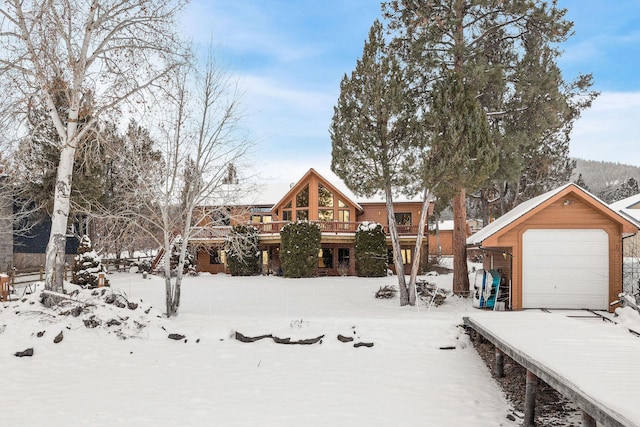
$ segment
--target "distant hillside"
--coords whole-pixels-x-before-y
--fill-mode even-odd
[[[616,188],[620,186],[630,178],[634,178],[636,181],[640,181],[640,167],[618,163],[578,159],[576,159],[576,166],[572,176],[571,181],[576,181],[581,173],[584,182],[592,193],[597,195],[608,188]]]

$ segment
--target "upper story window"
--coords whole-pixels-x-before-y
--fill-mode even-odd
[[[333,194],[331,191],[321,184],[318,184],[318,205],[321,207],[333,207],[334,204],[333,199]]]
[[[397,225],[411,225],[412,223],[411,213],[395,213],[395,217]]]
[[[342,208],[346,208],[347,206],[342,200],[338,200],[338,207]]]
[[[307,184],[301,191],[297,193],[296,198],[296,206],[297,208],[304,207],[309,207],[309,187]]]
[[[318,220],[323,221],[333,221],[334,217],[334,213],[333,209],[319,209],[318,214]]]
[[[292,202],[290,201],[282,208],[287,209],[291,209],[292,207]]]
[[[251,213],[269,213],[271,212],[271,208],[269,207],[251,207],[250,210]]]
[[[251,222],[254,223],[267,223],[272,221],[272,216],[270,215],[252,215],[251,218]]]

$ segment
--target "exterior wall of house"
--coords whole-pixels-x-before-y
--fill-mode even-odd
[[[206,248],[200,247],[197,251],[196,257],[197,269],[200,272],[207,272],[212,274],[227,273],[228,271],[226,267],[225,261],[222,249],[217,247]]]
[[[360,204],[364,211],[358,215],[357,220],[359,222],[367,221],[380,223],[385,226],[388,226],[387,210],[386,203],[381,202],[379,203],[362,203]],[[411,222],[410,225],[418,226],[423,203],[419,202],[398,202],[394,204],[394,211],[396,215],[401,214],[410,214],[411,218]]]
[[[432,230],[429,234],[429,255],[436,256],[436,255],[451,256],[453,255],[453,230],[439,230],[437,236],[435,231]],[[438,251],[438,243],[440,247],[440,251]]]
[[[514,310],[522,310],[522,237],[525,231],[532,229],[602,229],[609,235],[609,301],[615,300],[622,289],[622,269],[621,226],[601,212],[575,195],[571,194],[556,201],[525,221],[518,223],[511,229],[498,238],[498,248],[512,248],[513,262],[512,289],[512,305]]]

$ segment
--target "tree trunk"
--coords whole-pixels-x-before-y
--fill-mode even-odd
[[[388,217],[388,227],[391,239],[393,254],[394,265],[396,269],[396,273],[398,278],[399,293],[400,305],[403,306],[410,304],[409,294],[407,289],[402,258],[401,249],[395,216],[391,188],[387,186],[385,190],[385,194]]]
[[[409,305],[415,305],[417,297],[416,292],[416,282],[419,269],[421,264],[422,250],[422,244],[427,223],[429,205],[431,197],[428,190],[425,189],[423,202],[417,234],[414,255],[411,272],[409,286]],[[428,258],[428,251],[426,255]]]
[[[67,226],[70,209],[70,197],[75,149],[75,145],[69,144],[65,144],[60,155],[60,161],[57,172],[56,184],[54,194],[54,202],[49,241],[47,245],[45,257],[45,289],[60,292],[63,292],[63,274],[65,259],[64,260]]]
[[[453,286],[453,291],[455,295],[468,296],[469,292],[469,282],[467,262],[466,243],[467,236],[466,231],[466,194],[465,189],[461,189],[454,197],[453,202],[453,213],[454,219],[453,242],[454,267]]]

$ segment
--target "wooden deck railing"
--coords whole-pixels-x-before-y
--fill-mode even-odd
[[[357,222],[323,221],[311,221],[319,226],[322,233],[347,234],[354,234],[361,223]],[[212,227],[194,227],[194,233],[191,239],[199,239],[206,240],[223,239],[227,237],[231,231],[232,226],[216,226]],[[288,221],[276,221],[264,223],[256,223],[250,224],[257,228],[259,235],[279,234],[281,230],[285,225],[291,223]],[[400,236],[417,236],[419,229],[419,225],[398,225],[398,232]],[[388,226],[384,226],[384,230],[387,235],[389,234]],[[424,235],[428,232],[425,226]]]

